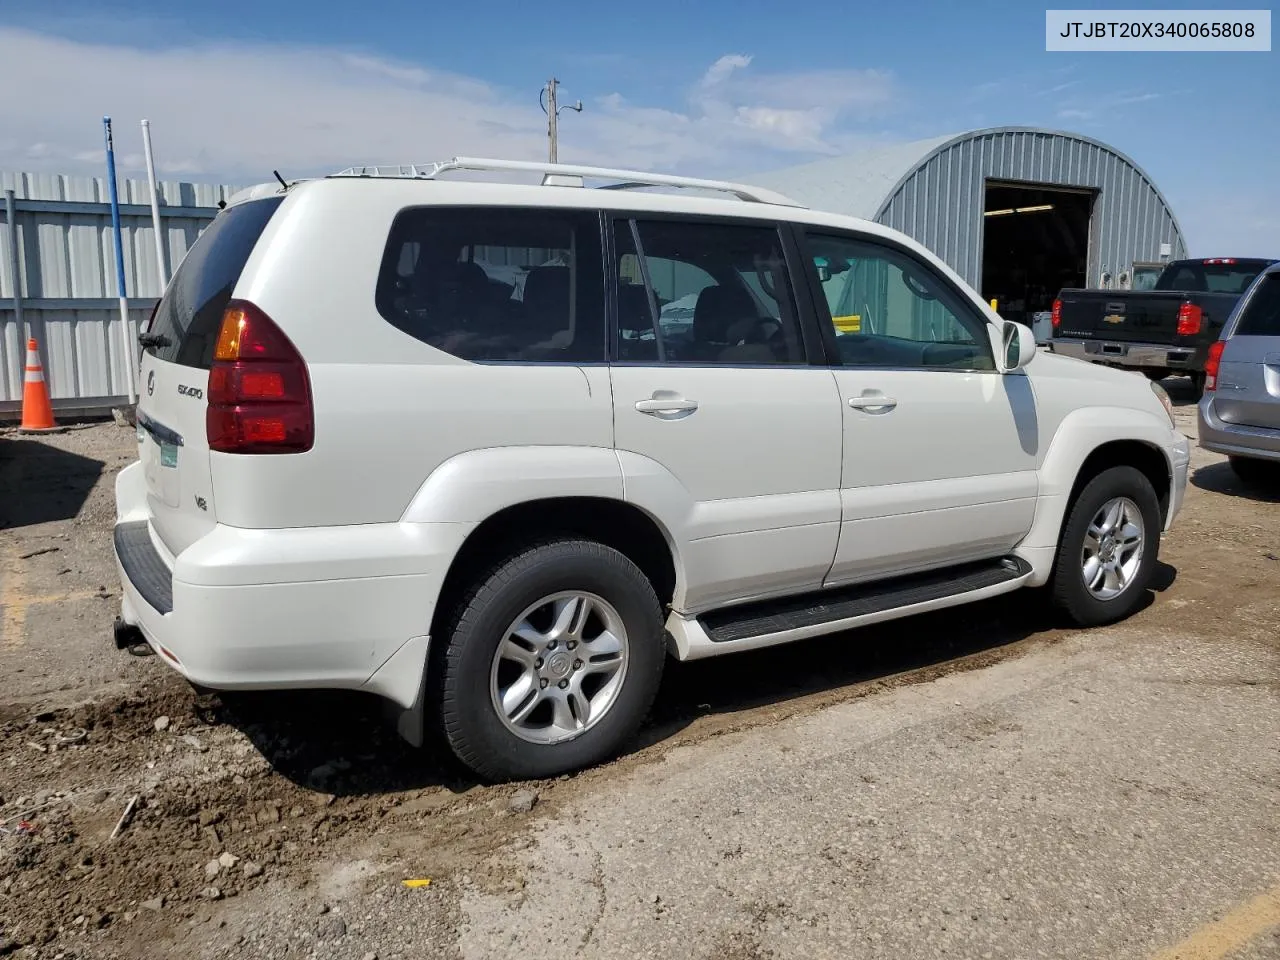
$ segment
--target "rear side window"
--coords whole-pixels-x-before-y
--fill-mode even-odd
[[[253,249],[270,219],[284,198],[274,197],[235,205],[221,211],[201,235],[181,263],[156,311],[148,332],[166,338],[159,345],[146,347],[147,351],[161,360],[208,370],[211,366],[222,316],[234,288]]]
[[[634,221],[618,220],[614,228],[619,280],[617,298],[619,328],[618,359],[632,363],[756,365],[799,364],[805,361],[804,347],[794,304],[786,259],[776,225],[750,225],[703,220],[686,222],[674,220]]]
[[[431,346],[466,360],[567,363],[605,361],[605,305],[599,217],[595,214],[576,210],[431,207],[403,210],[394,222],[377,283],[376,302],[380,314],[398,329]]]
[[[1271,273],[1264,278],[1250,297],[1237,325],[1235,335],[1269,336],[1280,337],[1280,273]]]

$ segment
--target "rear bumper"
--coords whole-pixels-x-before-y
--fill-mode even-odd
[[[1145,343],[1132,343],[1101,340],[1065,339],[1053,338],[1049,344],[1052,353],[1092,362],[1125,367],[1182,370],[1200,370],[1203,366],[1203,352],[1195,348]]]
[[[137,627],[160,656],[195,684],[217,689],[351,688],[378,693],[407,708],[415,704],[425,664],[428,629],[445,572],[472,525],[460,524],[374,524],[325,528],[248,530],[219,526],[169,562],[139,508],[145,511],[145,493],[137,465],[131,465],[117,479],[116,561],[123,591],[122,620]]]
[[[1203,397],[1198,407],[1198,434],[1200,446],[1208,450],[1225,454],[1280,461],[1280,430],[1233,424],[1221,420],[1214,411],[1214,396],[1211,392]]]

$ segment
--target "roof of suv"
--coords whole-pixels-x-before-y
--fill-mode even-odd
[[[599,189],[620,191],[657,187],[698,190],[728,195],[745,202],[797,207],[803,206],[774,191],[745,184],[631,170],[559,163],[460,157],[429,164],[382,165],[351,167],[323,179],[338,177],[385,180],[436,180],[440,174],[460,171],[504,174],[542,174],[542,186],[585,187],[587,179],[610,181]],[[228,203],[244,202],[281,192],[289,187],[277,174],[279,188],[272,182],[262,183],[237,192]]]
[[[436,202],[640,211],[658,213],[715,215],[725,217],[773,219],[842,228],[854,228],[865,234],[887,238],[923,252],[924,248],[905,234],[878,223],[805,207],[779,193],[745,184],[608,168],[524,161],[459,158],[434,164],[368,167],[353,167],[330,176],[294,181],[285,188],[277,182],[262,183],[238,192],[227,201],[229,205],[297,191],[310,191],[324,184],[330,188],[360,183],[367,188],[407,192],[418,204]],[[481,173],[486,179],[441,178],[441,174],[459,172]],[[542,182],[530,181],[529,176],[542,173]],[[606,181],[599,186],[588,186],[587,180]],[[493,180],[494,175],[505,175],[505,180]]]
[[[326,177],[296,181],[283,188],[278,181],[248,188],[230,198],[228,205],[287,194],[301,201],[305,195],[317,200],[327,195],[333,199],[338,217],[379,210],[378,218],[391,209],[433,205],[530,207],[615,211],[632,214],[713,216],[728,219],[781,221],[856,233],[862,236],[887,241],[924,259],[960,289],[969,289],[953,268],[907,234],[876,222],[804,207],[776,193],[741,184],[599,168],[517,161],[463,160],[424,168],[356,168]],[[454,170],[486,173],[486,179],[437,178]],[[993,321],[999,317],[974,293],[975,306]],[[606,180],[605,186],[591,187],[577,181]],[[642,187],[666,188],[664,193],[638,188]],[[493,179],[495,173],[505,174],[505,182]],[[529,176],[542,171],[542,183]],[[276,228],[269,227],[264,237],[270,239]],[[385,236],[377,241],[380,256]],[[523,174],[523,183],[510,181]]]

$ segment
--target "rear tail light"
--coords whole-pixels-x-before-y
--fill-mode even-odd
[[[1195,335],[1200,332],[1202,323],[1202,312],[1199,306],[1189,303],[1185,303],[1179,308],[1176,331],[1178,335]]]
[[[1060,327],[1061,321],[1061,315],[1062,303],[1060,299],[1055,299],[1052,304],[1051,321],[1052,327],[1055,331]]]
[[[1204,391],[1215,391],[1221,362],[1221,358],[1225,348],[1225,341],[1219,340],[1213,343],[1208,352],[1205,365],[1205,371]]]
[[[309,451],[314,442],[314,410],[306,365],[293,343],[258,307],[246,301],[232,300],[226,308],[217,340],[214,361],[210,368],[206,425],[209,449],[229,453],[293,453]]]

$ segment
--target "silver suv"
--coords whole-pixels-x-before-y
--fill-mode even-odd
[[[1239,302],[1224,327],[1221,338],[1211,347],[1206,366],[1205,393],[1198,409],[1200,446],[1227,455],[1233,471],[1248,484],[1280,481],[1280,262],[1263,271]]]

